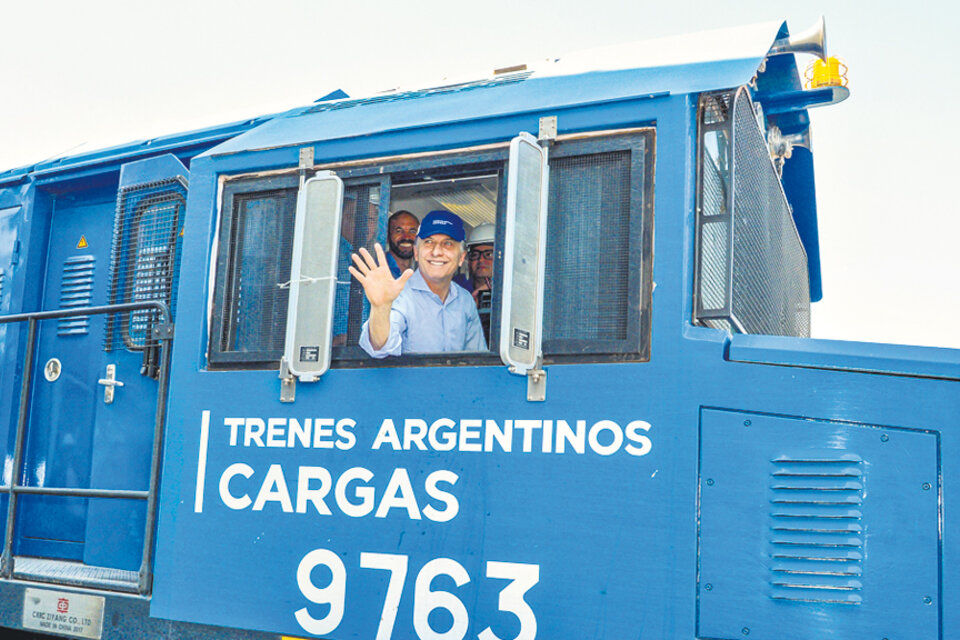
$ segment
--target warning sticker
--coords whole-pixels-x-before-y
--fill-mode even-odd
[[[83,249],[88,247],[88,243],[85,237],[85,235],[81,235],[81,237],[77,244],[76,248],[79,249]]]
[[[99,640],[101,636],[105,598],[100,596],[94,596],[32,588],[26,588],[24,598],[22,628],[75,637]]]

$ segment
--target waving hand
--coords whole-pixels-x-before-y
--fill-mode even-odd
[[[356,266],[349,266],[349,271],[361,284],[372,307],[389,306],[399,295],[408,279],[413,275],[413,270],[407,269],[399,278],[394,279],[389,268],[384,251],[378,243],[374,247],[377,255],[376,260],[363,246],[359,250],[359,254],[352,254],[352,259]]]

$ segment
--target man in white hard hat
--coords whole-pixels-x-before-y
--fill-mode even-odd
[[[495,227],[492,223],[483,223],[474,228],[470,233],[466,241],[467,251],[467,261],[469,278],[460,276],[454,280],[470,292],[480,308],[482,299],[490,295],[482,292],[489,292],[492,286]]]
[[[491,223],[483,223],[472,229],[466,241],[469,278],[460,277],[455,281],[471,293],[477,306],[485,338],[489,341],[489,334],[492,288],[494,246],[495,234],[495,225]]]

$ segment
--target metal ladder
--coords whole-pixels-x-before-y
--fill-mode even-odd
[[[157,496],[169,376],[170,352],[173,336],[173,326],[169,307],[161,301],[144,301],[131,303],[37,312],[0,316],[0,325],[27,321],[28,327],[17,421],[11,483],[0,487],[9,496],[3,549],[0,558],[0,579],[20,579],[149,595],[152,588],[152,568]],[[152,337],[160,342],[160,363],[149,486],[148,490],[110,490],[61,487],[34,487],[21,484],[27,420],[29,410],[36,344],[36,326],[38,321],[82,315],[112,314],[146,309],[157,310],[160,322],[152,328]],[[17,513],[18,495],[44,495],[70,497],[146,500],[147,504],[142,561],[138,572],[89,565],[75,561],[13,556],[13,543]]]

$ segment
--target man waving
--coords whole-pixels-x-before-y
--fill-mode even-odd
[[[360,282],[371,305],[369,318],[364,324],[358,344],[372,357],[380,358],[405,354],[458,351],[486,351],[487,347],[474,300],[468,292],[452,281],[465,258],[463,221],[448,210],[431,211],[423,220],[418,231],[414,254],[418,267],[417,272],[407,269],[396,279],[392,276],[383,248],[375,244],[376,260],[364,247],[352,255],[354,265],[349,268],[351,274]]]

